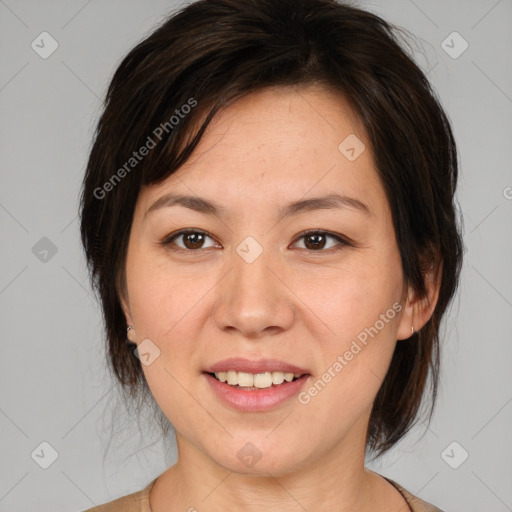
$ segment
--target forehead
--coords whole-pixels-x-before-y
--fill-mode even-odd
[[[253,157],[257,152],[263,160],[267,152],[269,157],[296,160],[303,154],[309,154],[321,152],[332,156],[332,150],[338,150],[339,143],[350,134],[355,134],[362,140],[366,138],[362,124],[349,104],[343,96],[321,86],[317,85],[306,87],[273,87],[254,92],[240,99],[217,114],[213,119],[190,160],[182,167],[185,169],[201,159],[206,152],[211,153],[206,156],[210,162],[217,157],[227,162],[243,158],[243,150],[250,150]],[[230,148],[229,155],[223,152]],[[220,146],[216,152],[214,146]]]
[[[319,86],[303,87],[273,87],[249,94],[218,113],[213,119],[187,162],[159,185],[147,187],[142,195],[146,206],[161,194],[172,191],[214,198],[218,202],[241,206],[249,201],[262,207],[266,201],[270,203],[293,201],[307,194],[320,195],[334,192],[342,194],[359,195],[374,203],[382,191],[367,138],[361,123],[347,101],[341,95]]]

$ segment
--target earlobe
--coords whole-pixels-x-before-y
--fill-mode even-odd
[[[128,325],[127,328],[127,336],[128,340],[132,342],[132,343],[136,343],[136,334],[134,329],[132,325]]]
[[[123,295],[119,293],[119,298],[123,312],[125,316],[127,327],[127,336],[128,340],[135,343],[136,339],[136,335],[135,331],[133,327],[133,323],[131,314],[129,306]]]
[[[127,312],[125,312],[125,314],[127,325],[126,331],[127,339],[135,344],[136,340],[136,333],[131,320],[131,315]]]

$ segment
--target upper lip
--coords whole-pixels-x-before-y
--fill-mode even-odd
[[[259,373],[280,371],[284,373],[307,374],[308,371],[295,365],[275,359],[267,359],[251,360],[239,357],[235,357],[222,360],[208,367],[205,371],[209,373],[214,373],[232,370],[236,371],[256,374]]]

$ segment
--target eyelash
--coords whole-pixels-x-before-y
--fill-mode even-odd
[[[346,247],[354,247],[355,245],[350,239],[328,231],[316,230],[309,230],[299,234],[293,243],[297,242],[303,238],[314,235],[323,235],[338,241],[338,246],[325,249],[312,250],[305,248],[303,249],[313,253],[329,253],[336,252]],[[189,253],[189,254],[201,251],[204,248],[192,249],[188,249],[176,246],[172,247],[173,241],[183,235],[190,234],[197,234],[204,235],[213,239],[207,231],[192,229],[183,229],[169,235],[160,242],[161,245],[177,253]]]

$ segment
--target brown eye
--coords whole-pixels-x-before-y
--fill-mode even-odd
[[[171,235],[161,242],[165,246],[170,246],[174,245],[176,250],[187,250],[192,251],[215,246],[215,242],[210,243],[210,245],[205,245],[206,240],[211,238],[208,233],[196,230],[187,230]]]
[[[201,233],[195,232],[184,234],[181,235],[184,244],[187,249],[195,249],[199,248],[203,245],[205,236]]]
[[[343,247],[353,245],[340,236],[323,231],[313,231],[311,232],[304,233],[298,238],[298,242],[304,240],[303,246],[298,248],[307,249],[311,251],[322,252],[327,252],[327,249],[331,249],[335,250]]]
[[[306,241],[305,244],[306,248],[314,250],[321,249],[325,248],[326,240],[326,236],[322,234],[314,233],[315,234],[308,235],[304,237]]]

